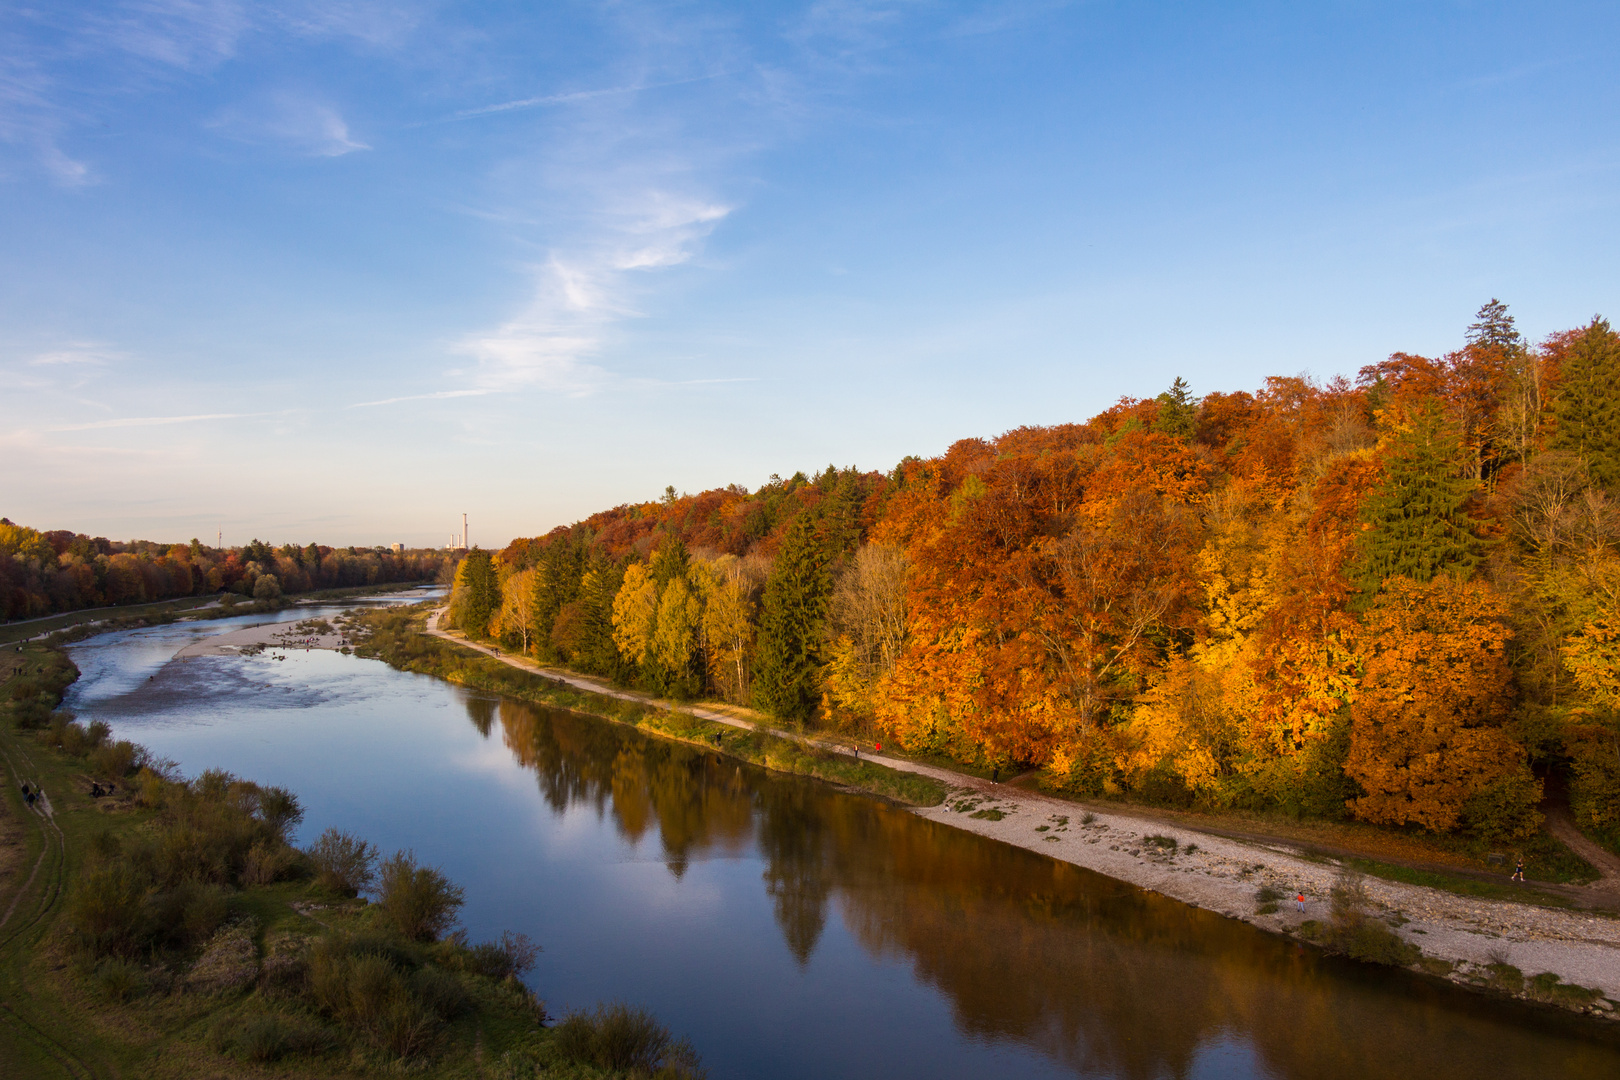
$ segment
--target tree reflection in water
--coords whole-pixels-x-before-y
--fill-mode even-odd
[[[504,744],[535,775],[542,798],[558,813],[585,806],[611,818],[621,835],[636,842],[656,827],[667,867],[679,879],[694,858],[756,854],[786,947],[802,969],[809,964],[825,930],[829,902],[835,898],[843,924],[870,954],[907,962],[917,980],[939,989],[950,1003],[958,1029],[971,1037],[1029,1044],[1080,1074],[1137,1078],[1185,1077],[1213,1044],[1242,1043],[1264,1075],[1317,1080],[1418,1077],[1428,1080],[1543,1075],[1579,1080],[1620,1075],[1620,1049],[1573,1018],[1490,1002],[1401,973],[1330,960],[1246,926],[1063,863],[919,819],[901,808],[746,766],[711,753],[580,716],[501,700],[497,715]],[[468,701],[472,723],[490,733],[489,704]]]

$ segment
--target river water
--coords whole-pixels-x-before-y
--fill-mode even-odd
[[[645,1006],[695,1043],[715,1080],[794,1078],[1279,1078],[1319,1080],[1620,1077],[1620,1042],[1562,1014],[1491,1001],[1400,973],[1327,959],[1240,924],[1063,863],[919,819],[903,810],[581,716],[499,699],[338,653],[271,650],[257,656],[174,657],[187,643],[267,618],[258,616],[103,634],[71,648],[82,674],[67,707],[178,762],[188,775],[212,767],[297,790],[307,810],[302,841],[335,824],[390,850],[408,847],[467,888],[463,922],[476,939],[522,930],[545,947],[530,981],[553,1014],[613,998]]]

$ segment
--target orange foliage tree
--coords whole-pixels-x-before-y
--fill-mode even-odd
[[[1530,774],[1523,750],[1504,731],[1511,679],[1504,652],[1510,633],[1503,621],[1505,606],[1487,585],[1441,574],[1425,585],[1403,578],[1391,579],[1365,620],[1366,671],[1359,696],[1353,704],[1350,748],[1345,770],[1367,793],[1352,803],[1357,817],[1381,824],[1413,824],[1446,831],[1464,823],[1484,835],[1519,836],[1539,823],[1540,782]]]

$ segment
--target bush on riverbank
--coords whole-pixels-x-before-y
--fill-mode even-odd
[[[697,1053],[686,1039],[677,1039],[647,1011],[616,1002],[590,1011],[572,1011],[553,1029],[550,1038],[506,1055],[492,1075],[502,1080],[594,1080],[624,1077],[639,1080],[699,1080],[706,1075]]]
[[[1326,926],[1313,920],[1301,925],[1301,933],[1331,951],[1365,962],[1408,968],[1418,962],[1422,954],[1419,948],[1403,940],[1384,922],[1368,914],[1370,903],[1363,877],[1353,869],[1342,872],[1331,893],[1331,919]]]

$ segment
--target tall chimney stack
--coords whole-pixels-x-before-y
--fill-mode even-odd
[[[468,537],[467,514],[463,513],[463,524],[462,547],[465,550],[469,550]]]

